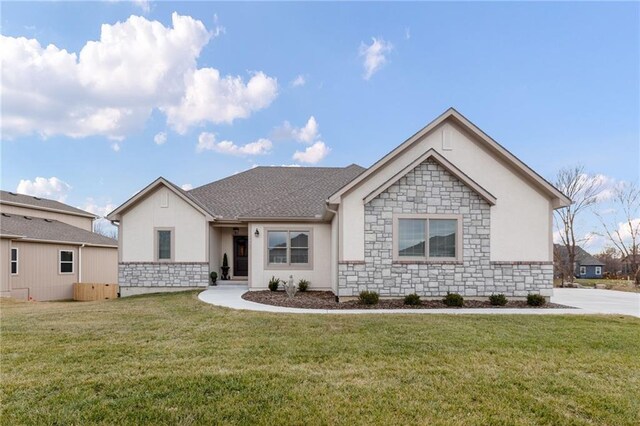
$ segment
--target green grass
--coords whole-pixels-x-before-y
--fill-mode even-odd
[[[595,287],[607,289],[612,290],[632,292],[639,292],[640,290],[635,284],[633,280],[624,280],[602,279],[590,279],[586,278],[584,279],[576,279],[575,281],[582,286]]]
[[[586,424],[635,425],[640,421],[640,320],[627,317],[583,316],[287,315],[240,312],[199,303],[194,292],[176,294],[138,297],[101,302],[29,303],[1,301],[1,424],[435,424]]]

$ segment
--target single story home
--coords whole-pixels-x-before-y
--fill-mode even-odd
[[[232,279],[246,280],[250,290],[265,290],[270,277],[310,280],[310,289],[333,291],[340,301],[356,297],[363,290],[377,291],[381,297],[400,297],[414,292],[427,298],[454,292],[470,297],[485,297],[497,292],[516,298],[532,293],[552,295],[553,264],[552,222],[554,209],[566,207],[571,200],[453,108],[449,109],[367,169],[354,164],[344,167],[259,167],[186,191],[161,176],[107,216],[119,229],[119,281],[122,295],[207,287],[209,271],[220,273],[223,256],[227,253]]]
[[[71,299],[73,295],[73,284],[79,282],[117,284],[117,240],[92,232],[95,215],[57,201],[4,191],[0,191],[0,257],[2,261],[0,269],[0,296],[41,301]]]
[[[585,250],[582,247],[576,246],[575,257],[575,261],[573,269],[573,275],[577,278],[599,279],[603,277],[604,268],[605,264],[590,254]],[[567,270],[568,258],[567,250],[564,245],[556,244],[555,249],[556,254],[559,258],[556,263],[558,265],[563,269]],[[556,276],[561,276],[565,271],[556,271]]]

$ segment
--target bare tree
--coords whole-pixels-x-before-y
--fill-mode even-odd
[[[622,262],[619,250],[612,246],[607,246],[599,253],[593,256],[604,264],[605,275],[612,277],[616,277],[622,270]]]
[[[576,237],[576,220],[583,211],[595,205],[602,190],[602,181],[595,176],[590,175],[585,172],[583,165],[561,169],[557,175],[555,184],[572,202],[569,206],[555,211],[556,225],[562,244],[566,249],[567,256],[565,267],[564,275],[572,283],[574,279],[574,272],[576,253],[576,246],[586,242],[589,237]]]
[[[615,188],[611,202],[617,207],[617,213],[611,221],[607,222],[601,213],[596,213],[604,229],[604,234],[615,247],[621,253],[626,264],[635,280],[636,286],[640,286],[640,188],[634,182]]]
[[[93,232],[110,238],[117,239],[117,228],[103,220],[99,219],[94,222],[93,227]]]

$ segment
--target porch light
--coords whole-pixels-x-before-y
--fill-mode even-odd
[[[260,236],[260,232],[259,231],[257,227],[254,233],[255,237],[259,237]]]

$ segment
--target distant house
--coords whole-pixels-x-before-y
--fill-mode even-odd
[[[576,246],[575,264],[573,270],[574,276],[577,278],[598,279],[603,277],[604,268],[605,264],[597,259],[579,246]],[[556,260],[556,265],[567,265],[568,259],[567,251],[565,246],[556,243],[554,247],[554,253],[561,258]],[[562,270],[556,272],[555,276],[561,276],[564,270],[569,269],[562,266]]]
[[[41,301],[71,299],[73,295],[73,283],[79,282],[96,283],[117,283],[117,240],[92,232],[93,221],[97,218],[93,214],[53,200],[0,191],[0,296]]]
[[[468,297],[485,297],[497,292],[520,299],[533,292],[548,297],[553,291],[552,212],[571,203],[563,194],[454,109],[448,110],[369,168],[352,165],[340,168],[300,167],[259,167],[186,191],[161,176],[107,216],[119,229],[120,258],[119,279],[121,295],[206,288],[210,270],[219,273],[226,253],[232,279],[246,281],[250,290],[263,290],[272,276],[282,279],[307,279],[312,290],[330,290],[341,300],[349,300],[365,290],[378,292],[382,297],[400,297],[413,293],[437,299],[452,291]]]

